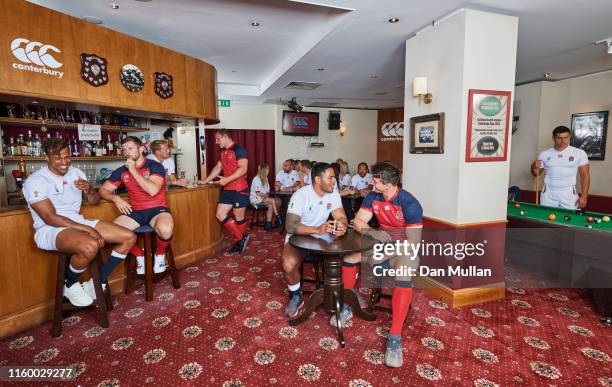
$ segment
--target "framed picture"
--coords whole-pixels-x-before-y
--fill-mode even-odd
[[[480,90],[470,89],[468,97],[468,107],[466,153],[466,162],[506,161],[510,121],[510,115],[511,91]]]
[[[593,112],[572,114],[571,133],[570,145],[582,149],[587,153],[589,160],[605,160],[606,139],[608,118],[609,111],[599,111]]]
[[[435,153],[439,154],[444,153],[444,112],[435,114],[413,117],[410,120],[410,153],[418,154],[427,153]]]

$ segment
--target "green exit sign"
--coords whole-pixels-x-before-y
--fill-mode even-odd
[[[219,99],[218,101],[218,105],[221,107],[230,107],[230,100],[228,99]]]

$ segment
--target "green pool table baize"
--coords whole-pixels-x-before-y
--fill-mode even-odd
[[[589,224],[593,230],[598,230],[612,232],[612,215],[592,212],[584,212],[580,210],[575,210],[544,206],[521,202],[509,201],[507,208],[507,216],[542,222],[550,225],[588,228]],[[556,216],[556,220],[549,220],[551,214]],[[594,222],[588,222],[587,218],[592,218]]]

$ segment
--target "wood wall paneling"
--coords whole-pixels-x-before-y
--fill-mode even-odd
[[[209,124],[218,123],[218,113],[216,89],[216,70],[210,64],[168,49],[81,20],[22,0],[0,0],[2,33],[0,39],[0,94],[18,95],[55,100],[81,103],[147,112],[153,112],[204,119]],[[11,42],[18,37],[56,46],[62,53],[49,52],[63,65],[55,70],[63,72],[63,77],[59,77],[13,68],[13,63],[22,64],[11,52]],[[93,53],[107,59],[109,82],[104,86],[92,87],[80,78],[80,53]],[[119,76],[120,67],[125,64],[134,64],[140,68],[145,78],[144,89],[136,93],[131,92],[122,85]],[[173,76],[174,96],[164,100],[154,92],[154,72],[165,72]]]
[[[384,141],[384,137],[381,130],[382,126],[386,123],[399,122],[403,122],[404,116],[404,108],[398,108],[396,109],[386,109],[378,111],[377,145],[377,161],[389,160],[401,168],[403,164],[403,141],[401,138],[393,137],[391,138],[387,137],[387,139],[392,139],[395,141]],[[403,132],[408,133],[406,129]]]

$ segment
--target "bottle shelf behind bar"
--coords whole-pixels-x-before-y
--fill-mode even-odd
[[[119,156],[72,156],[71,159],[73,162],[86,161],[125,161],[127,157]],[[19,160],[28,161],[46,161],[46,157],[24,156],[5,156],[4,159],[5,162],[10,161],[21,161]]]
[[[58,120],[41,120],[5,117],[0,117],[0,124],[5,124],[13,126],[17,126],[30,127],[35,126],[40,127],[44,126],[48,128],[70,130],[77,130],[79,124],[75,122],[66,122],[64,127]],[[142,128],[111,125],[101,125],[101,130],[108,131],[126,132],[149,131],[149,128]]]

